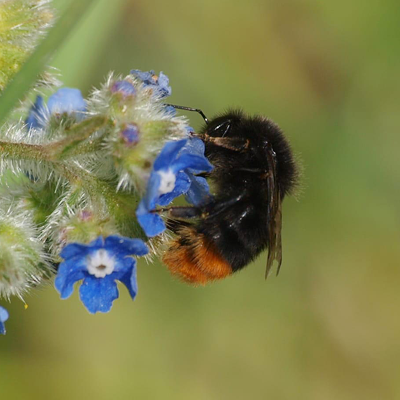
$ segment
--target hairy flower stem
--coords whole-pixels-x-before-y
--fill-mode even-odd
[[[88,141],[84,141],[75,146],[71,147],[68,149],[67,156],[69,157],[73,157],[86,154],[94,153],[100,149],[104,143],[104,136]],[[66,158],[66,155],[62,155],[61,158]]]
[[[116,201],[118,197],[115,188],[105,181],[98,178],[79,167],[72,165],[68,165],[61,161],[56,161],[52,152],[49,151],[49,146],[51,150],[53,145],[37,145],[18,143],[13,143],[0,141],[0,150],[3,154],[3,157],[32,160],[37,161],[44,161],[49,163],[53,166],[54,170],[66,179],[72,184],[83,187],[93,198],[97,197],[100,192],[110,204]]]
[[[0,141],[0,147],[3,157],[9,158],[51,162],[56,164],[61,160],[73,155],[85,154],[87,147],[79,146],[95,132],[105,126],[108,119],[103,116],[95,116],[76,124],[67,131],[68,137],[59,141],[45,145],[39,145],[31,144]],[[80,149],[85,149],[82,153]]]
[[[3,158],[24,159],[28,160],[41,161],[49,161],[49,157],[46,150],[46,146],[30,144],[0,141],[0,149]]]
[[[108,120],[108,118],[104,116],[94,116],[74,125],[68,130],[66,132],[68,136],[64,139],[46,146],[46,152],[48,152],[51,160],[61,160],[69,157],[87,153],[88,147],[84,145],[84,141],[89,138],[92,134],[105,126]],[[112,125],[112,122],[108,123]],[[94,152],[97,149],[93,149]]]

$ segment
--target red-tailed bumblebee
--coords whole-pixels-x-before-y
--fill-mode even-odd
[[[170,243],[162,259],[172,273],[193,284],[204,284],[210,281],[223,278],[243,268],[257,257],[263,250],[268,249],[266,277],[276,259],[278,274],[282,259],[281,229],[282,225],[282,202],[285,196],[293,191],[298,179],[298,171],[290,145],[279,127],[269,119],[259,116],[249,117],[241,111],[229,111],[209,121],[200,110],[174,106],[178,108],[200,112],[207,123],[198,135],[205,143],[205,155],[214,166],[214,170],[206,177],[213,183],[213,199],[201,207],[174,207],[170,209],[167,225],[176,235]]]

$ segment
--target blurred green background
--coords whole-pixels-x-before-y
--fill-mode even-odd
[[[160,264],[139,264],[139,295],[133,304],[124,287],[110,314],[90,316],[75,295],[64,302],[50,285],[27,295],[28,310],[17,298],[8,306],[7,336],[0,338],[0,399],[8,399],[216,399],[400,399],[400,203],[399,111],[400,99],[399,3],[393,0],[350,1],[285,0],[192,0],[186,1],[98,0],[57,54],[52,65],[60,69],[65,85],[81,88],[86,94],[112,70],[126,75],[131,68],[163,70],[169,77],[173,90],[172,103],[202,108],[209,117],[231,106],[240,106],[250,113],[261,113],[275,120],[287,134],[305,169],[299,198],[284,201],[284,260],[280,276],[263,281],[266,254],[236,276],[203,288],[193,288],[176,281]],[[201,124],[199,115],[189,115],[194,128]],[[69,1],[59,0],[55,3],[61,11]]]

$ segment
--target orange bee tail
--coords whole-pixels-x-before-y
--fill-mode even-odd
[[[232,274],[232,269],[228,262],[220,255],[215,245],[208,239],[204,235],[200,234],[192,227],[185,226],[179,229],[177,233],[179,236],[170,243],[169,248],[164,255],[162,259],[163,263],[167,265],[168,268],[173,275],[177,275],[186,282],[197,285],[203,285],[211,281],[224,278]]]

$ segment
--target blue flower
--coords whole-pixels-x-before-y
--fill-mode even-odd
[[[68,114],[80,112],[84,112],[86,109],[86,103],[79,89],[71,88],[62,88],[49,97],[47,104],[48,109],[51,114],[61,114],[66,113]]]
[[[123,140],[125,144],[129,147],[136,145],[139,141],[140,132],[138,127],[136,124],[132,123],[133,124],[127,124],[125,128],[121,133],[122,140]]]
[[[42,128],[45,124],[46,118],[46,107],[42,96],[37,96],[35,102],[31,108],[30,112],[28,116],[25,121],[25,122],[30,129],[38,129]]]
[[[153,93],[159,95],[161,98],[166,97],[171,95],[172,91],[171,87],[169,85],[169,78],[162,72],[157,76],[153,70],[147,71],[149,72],[145,72],[138,70],[131,70],[130,73],[136,78],[142,81],[145,87],[151,88],[153,91]]]
[[[133,300],[137,293],[136,268],[136,261],[131,255],[143,256],[148,253],[148,249],[142,240],[115,236],[104,238],[100,236],[88,245],[73,243],[67,245],[59,255],[65,260],[60,264],[55,282],[55,286],[63,299],[70,297],[73,291],[74,283],[82,279],[83,281],[79,291],[81,300],[90,313],[107,312],[111,309],[113,301],[119,297],[116,280],[121,281],[127,288]]]
[[[212,196],[210,195],[209,186],[206,179],[204,177],[196,176],[195,174],[200,172],[190,168],[185,171],[190,181],[190,186],[185,196],[186,200],[190,203],[196,206],[200,206],[206,203],[211,200]],[[188,140],[187,145],[181,150],[189,154],[196,155],[200,157],[204,157],[205,147],[204,142],[199,138],[191,136]],[[193,132],[193,128],[188,127],[188,133]]]
[[[203,177],[196,176],[188,171],[187,174],[191,182],[190,187],[185,196],[187,201],[195,206],[200,206],[209,202],[212,198],[207,180]]]
[[[4,334],[3,335],[6,333],[5,324],[4,326],[5,321],[7,321],[9,317],[9,315],[6,309],[0,306],[0,334]]]
[[[111,90],[112,93],[121,93],[123,97],[127,97],[136,95],[136,90],[132,83],[129,82],[125,80],[120,80],[122,81],[117,81],[112,85]]]
[[[30,111],[30,112],[25,122],[29,128],[41,129],[44,128],[48,119],[51,114],[61,114],[65,113],[70,114],[75,114],[78,120],[82,118],[82,114],[86,109],[86,103],[79,89],[69,88],[62,88],[49,97],[47,105],[45,105],[42,96],[37,96],[36,100]]]
[[[146,194],[139,204],[136,214],[140,225],[149,237],[155,236],[163,232],[166,228],[162,218],[157,214],[153,212],[157,205],[166,206],[175,198],[190,191],[192,184],[197,181],[194,174],[202,172],[209,172],[214,168],[204,156],[204,148],[202,155],[199,149],[199,144],[196,140],[202,140],[195,138],[190,138],[177,141],[167,142],[154,162],[153,168],[148,181]],[[198,200],[196,190],[191,196]]]

